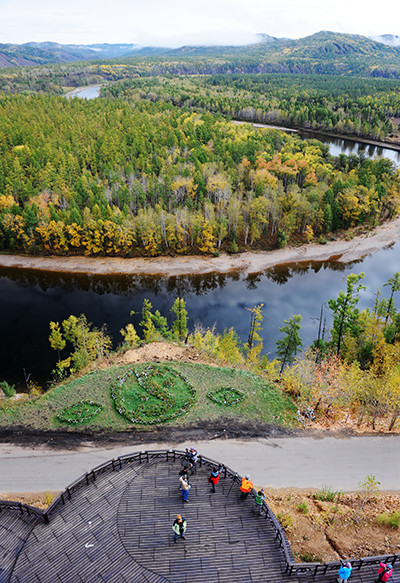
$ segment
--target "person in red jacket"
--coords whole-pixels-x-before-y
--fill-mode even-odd
[[[208,479],[209,482],[211,486],[211,492],[215,493],[216,491],[216,485],[218,484],[223,466],[220,466],[218,469],[215,465]]]
[[[393,568],[391,564],[386,564],[382,562],[381,562],[379,567],[378,574],[378,578],[376,581],[377,583],[386,582],[388,581],[391,576],[393,572]]]

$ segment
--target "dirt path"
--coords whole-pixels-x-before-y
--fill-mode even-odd
[[[242,271],[249,274],[258,273],[278,265],[314,261],[334,261],[346,263],[360,259],[383,248],[392,245],[400,240],[400,216],[394,220],[378,227],[370,233],[358,236],[351,240],[342,239],[322,245],[316,243],[270,251],[248,252],[235,255],[222,254],[218,257],[187,256],[125,259],[119,258],[59,257],[33,257],[14,255],[0,255],[0,267],[22,268],[47,271],[111,275],[115,274],[158,275],[172,276],[204,274],[213,272],[226,273],[234,271]]]
[[[7,444],[0,445],[0,492],[20,492],[57,491],[63,489],[78,477],[103,462],[134,451],[158,449],[183,449],[193,445],[202,454],[222,462],[243,475],[248,472],[256,485],[278,488],[284,487],[319,488],[323,485],[329,485],[335,489],[345,491],[356,490],[359,482],[372,472],[381,483],[381,490],[398,490],[400,482],[400,465],[398,453],[400,446],[400,436],[370,436],[345,438],[326,437],[322,439],[307,437],[296,438],[288,437],[248,440],[232,439],[219,439],[203,441],[172,441],[134,445],[102,447],[90,443],[81,446],[74,451],[55,451],[45,447],[34,449]]]

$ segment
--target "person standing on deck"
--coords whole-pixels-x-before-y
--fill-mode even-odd
[[[193,474],[196,473],[196,466],[198,459],[198,453],[196,449],[192,447],[188,449],[186,449],[188,461],[189,461],[189,468],[192,472]]]
[[[351,563],[350,562],[346,562],[346,563],[342,562],[340,567],[339,570],[337,581],[339,583],[346,583],[348,580],[350,576],[352,569]]]
[[[188,503],[189,499],[189,490],[191,486],[190,485],[186,479],[182,475],[179,480],[180,481],[180,485],[182,496],[183,502]]]
[[[393,572],[393,568],[391,564],[386,564],[382,562],[381,562],[379,566],[378,575],[376,582],[379,583],[383,582],[387,582],[391,576]]]
[[[266,497],[263,489],[262,489],[257,492],[257,494],[254,500],[254,505],[253,509],[259,513],[261,516],[263,505],[263,503]]]
[[[216,491],[216,485],[218,484],[223,466],[220,466],[218,469],[215,465],[208,479],[209,482],[211,486],[211,492],[215,493]]]
[[[181,516],[182,515],[177,515],[177,516],[173,523],[172,528],[174,532],[174,541],[176,544],[179,537],[185,540],[185,535],[187,524],[186,519]]]
[[[246,499],[251,491],[253,487],[253,483],[250,480],[250,475],[246,474],[244,478],[242,480],[240,488],[241,493],[240,494],[240,500],[242,501]]]

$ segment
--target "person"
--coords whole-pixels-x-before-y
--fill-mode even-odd
[[[191,486],[190,485],[182,475],[179,480],[180,482],[180,487],[182,495],[183,502],[188,503],[189,499],[189,490]]]
[[[211,485],[211,492],[215,493],[216,491],[216,485],[218,484],[223,467],[222,465],[218,467],[214,466],[212,471],[208,479],[208,480]]]
[[[189,461],[189,467],[192,472],[192,473],[196,473],[196,466],[198,459],[198,453],[196,449],[192,447],[188,449],[186,449],[187,457]]]
[[[176,544],[179,537],[185,540],[185,535],[187,524],[186,519],[181,516],[182,515],[177,515],[177,516],[173,523],[172,528],[174,532],[174,541]]]
[[[246,499],[251,491],[253,487],[253,483],[250,480],[250,475],[246,474],[244,478],[242,480],[240,488],[241,493],[240,494],[240,500],[242,501]]]
[[[263,505],[263,503],[266,497],[263,489],[262,489],[257,492],[257,493],[254,500],[254,510],[258,512],[261,516]]]
[[[179,476],[184,478],[187,482],[188,483],[190,484],[189,478],[188,467],[186,466],[184,466],[183,469],[180,470],[179,475]]]
[[[376,582],[379,583],[383,582],[387,582],[391,576],[393,572],[393,568],[391,564],[386,564],[382,562],[381,562],[379,566],[378,575]]]
[[[352,569],[351,563],[349,562],[341,562],[341,567],[340,565],[337,581],[339,583],[343,583],[347,582],[350,576]]]

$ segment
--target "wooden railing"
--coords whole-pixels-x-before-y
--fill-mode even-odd
[[[156,463],[159,459],[174,462],[178,460],[183,461],[188,460],[187,451],[175,450],[153,450],[124,455],[96,467],[76,480],[57,496],[52,503],[45,511],[19,502],[0,501],[0,512],[4,510],[14,511],[36,517],[46,523],[50,521],[52,516],[59,507],[69,502],[77,491],[96,481],[99,476],[121,470],[126,466],[135,464],[138,468],[143,463]],[[262,513],[274,532],[276,542],[283,552],[286,573],[290,575],[303,576],[313,576],[333,573],[337,574],[340,565],[340,561],[335,561],[323,563],[296,563],[289,543],[281,525],[268,505],[264,502],[262,508]],[[400,554],[392,554],[351,560],[353,571],[358,571],[362,569],[377,566],[381,562],[395,564],[400,558]],[[223,466],[222,476],[232,480],[232,484],[241,484],[242,476],[227,466]],[[197,463],[199,467],[205,466],[209,467],[220,466],[220,462],[207,457],[200,455]],[[253,499],[257,493],[254,488],[250,494]]]

